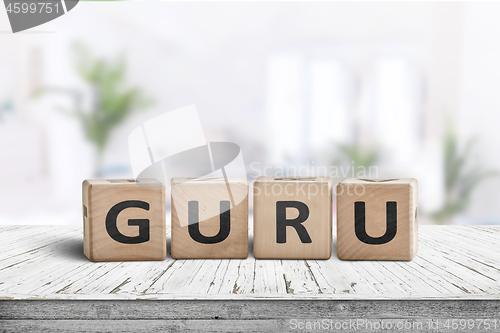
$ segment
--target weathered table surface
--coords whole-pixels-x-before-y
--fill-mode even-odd
[[[238,320],[253,319],[256,326],[259,320],[270,320],[273,325],[286,325],[282,318],[322,316],[351,317],[361,314],[375,316],[397,314],[395,318],[460,315],[498,318],[500,331],[500,302],[492,301],[500,299],[500,226],[420,226],[419,231],[419,248],[417,256],[410,262],[372,261],[341,261],[336,257],[335,240],[331,260],[255,260],[250,252],[249,258],[244,260],[175,260],[168,256],[164,261],[148,262],[114,262],[92,263],[83,255],[81,226],[5,226],[0,228],[0,299],[10,301],[0,301],[0,319],[3,325],[20,325],[33,319],[64,319],[79,320],[93,318],[109,319],[115,317],[124,320],[155,318],[174,320],[184,320],[197,316],[199,326],[182,326],[186,328],[209,327],[200,320],[216,318]],[[165,304],[176,305],[167,312],[154,310]],[[52,300],[72,300],[61,303]],[[132,303],[121,300],[137,300]]]

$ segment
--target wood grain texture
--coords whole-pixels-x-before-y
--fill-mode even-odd
[[[313,300],[304,299],[278,300],[257,299],[259,300],[149,300],[145,301],[111,300],[66,300],[62,301],[44,300],[6,300],[0,301],[0,320],[8,320],[12,319],[23,320],[88,320],[92,319],[107,320],[179,320],[186,319],[209,320],[215,319],[222,320],[265,320],[283,318],[417,318],[448,318],[452,317],[479,318],[496,318],[500,309],[500,303],[496,300],[445,300],[441,299],[411,300]]]
[[[171,253],[173,258],[178,259],[243,259],[248,257],[248,185],[245,178],[228,178],[227,182],[222,178],[197,178],[193,179],[183,178],[173,178],[171,183],[172,209],[171,231],[172,237]],[[190,235],[189,226],[189,214],[193,215],[198,214],[198,230],[202,237],[210,238],[222,235],[219,239],[210,243],[203,243],[196,240]],[[228,214],[229,220],[228,229],[223,228],[222,213]],[[189,211],[188,206],[190,202],[196,202],[197,212]],[[221,202],[227,202],[228,211],[222,212]]]
[[[332,319],[316,318],[299,318],[256,320],[199,320],[193,319],[171,320],[122,320],[118,321],[100,320],[66,320],[50,321],[46,320],[30,321],[14,320],[0,321],[4,332],[31,332],[35,331],[52,332],[190,332],[282,332],[320,332],[331,331],[354,332],[401,332],[405,331],[424,332],[456,332],[460,330],[452,328],[452,321],[431,317],[424,318],[420,317],[400,318],[395,319],[391,318],[376,319],[368,321],[364,318],[351,319],[339,318]],[[488,332],[500,332],[499,324],[493,325],[493,319],[488,324]],[[461,318],[455,318],[454,324],[458,325],[463,323],[467,327],[467,319]],[[485,331],[483,321],[471,319],[477,324],[481,323],[482,329],[477,331]],[[335,328],[335,324],[344,325],[345,329]],[[429,327],[431,321],[439,326]],[[389,325],[393,329],[388,329]]]
[[[384,329],[384,331],[455,332],[450,326],[444,327],[447,319],[474,319],[475,328],[466,331],[484,331],[484,320],[490,320],[490,328],[485,331],[500,332],[500,323],[493,324],[500,310],[498,301],[486,300],[464,301],[435,299],[431,300],[269,300],[252,300],[128,301],[0,301],[0,328],[7,332],[30,332],[34,331],[79,332],[83,331],[98,332],[106,331],[137,332],[165,331],[242,332],[281,331],[289,332],[298,331],[297,326],[299,322],[305,323],[326,322],[331,324],[363,320],[360,326],[348,327],[342,331],[374,332],[382,330],[365,326],[366,321],[390,324],[394,328],[401,324],[412,325],[405,329]],[[326,328],[318,328],[306,331],[326,331]],[[438,325],[438,329],[429,326],[430,321]],[[334,327],[328,330],[339,330]],[[482,329],[478,329],[479,322]]]
[[[327,259],[331,257],[332,247],[332,193],[333,179],[329,177],[296,177],[292,178],[268,177],[259,177],[254,184],[254,242],[253,255],[259,259]],[[301,224],[296,224],[301,230],[289,225],[281,229],[281,234],[285,236],[280,240],[278,228],[280,222],[279,210],[283,210],[281,221],[284,219],[292,221],[296,218]],[[286,203],[297,203],[301,206],[283,208],[278,205]]]
[[[166,241],[165,190],[163,184],[155,180],[144,180],[139,184],[132,180],[85,180],[82,185],[83,207],[84,253],[90,261],[164,260],[166,256]],[[112,238],[107,230],[106,223],[107,215],[116,205],[126,201],[140,201],[146,204],[148,208],[129,207],[119,211],[115,221],[119,233],[127,237],[138,237],[141,233],[138,225],[129,225],[131,219],[147,219],[148,228],[144,234],[148,239],[139,243],[131,244],[120,242]]]
[[[490,321],[489,332],[500,332],[500,283],[500,258],[498,249],[500,226],[422,226],[419,232],[420,249],[413,261],[341,261],[335,256],[327,260],[257,260],[252,256],[243,260],[177,260],[170,258],[155,262],[89,262],[83,254],[82,229],[74,226],[2,226],[0,230],[0,332],[151,332],[157,331],[180,332],[298,332],[298,323],[313,325],[320,323],[346,323],[361,320],[393,327],[382,331],[450,332],[465,331],[484,331],[486,319]],[[445,325],[447,319],[475,320],[475,329],[454,329]],[[350,330],[360,332],[379,332],[383,330],[363,325]],[[325,332],[324,327],[317,326],[307,332]],[[398,325],[410,325],[411,329],[397,329]],[[428,327],[429,321],[439,326]],[[334,326],[330,331],[341,331]],[[480,321],[483,329],[477,328]]]
[[[500,226],[421,226],[419,233],[419,252],[412,261],[341,261],[334,255],[328,260],[256,260],[251,254],[247,259],[189,260],[176,260],[169,257],[162,261],[89,262],[84,256],[82,228],[77,226],[0,226],[0,299],[29,300],[234,300],[408,300],[500,299],[500,259],[498,248],[500,240]]]
[[[339,258],[343,260],[411,260],[417,252],[418,242],[417,183],[416,179],[366,179],[346,178],[337,185],[337,253]],[[361,220],[364,226],[355,217],[365,215]],[[391,228],[391,217],[394,222]]]

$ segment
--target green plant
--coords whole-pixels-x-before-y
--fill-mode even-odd
[[[456,133],[452,126],[448,125],[443,139],[444,159],[444,195],[445,195],[443,207],[434,212],[430,215],[437,224],[448,224],[454,216],[465,211],[468,208],[473,191],[486,178],[498,175],[497,170],[485,170],[478,165],[471,166],[473,148],[476,143],[476,139],[469,139],[466,144],[463,150],[460,150]]]
[[[363,167],[367,168],[374,165],[379,159],[379,149],[374,146],[363,146],[357,143],[352,144],[342,144],[338,146],[340,156],[335,160],[336,164],[351,164],[356,167]]]
[[[335,157],[332,160],[332,165],[339,167],[344,168],[341,172],[343,176],[349,175],[354,176],[359,173],[363,177],[369,177],[370,168],[374,166],[378,162],[380,157],[379,148],[374,145],[368,146],[357,143],[352,143],[350,144],[341,144],[337,145]]]
[[[14,111],[13,102],[9,99],[4,102],[0,103],[0,121],[3,121],[4,115],[10,112],[12,112]]]
[[[331,174],[334,178],[357,177],[372,177],[372,169],[377,170],[376,163],[379,161],[380,155],[378,146],[374,145],[362,145],[356,142],[354,143],[344,144],[340,144],[336,146],[334,157],[331,160],[331,165],[335,167],[335,175]]]
[[[90,50],[88,46],[80,42],[75,42],[72,46],[74,61],[74,67],[78,75],[88,86],[91,92],[91,105],[90,109],[84,109],[82,105],[83,93],[74,89],[47,87],[43,88],[41,92],[62,92],[71,95],[74,99],[74,107],[70,109],[58,107],[58,110],[70,116],[79,119],[84,129],[86,138],[94,145],[96,153],[95,160],[95,173],[97,177],[101,175],[102,162],[103,154],[107,145],[111,132],[129,116],[135,112],[148,106],[151,102],[145,98],[140,88],[127,86],[125,81],[126,71],[126,65],[123,55],[118,56],[117,59],[107,59],[95,57]]]

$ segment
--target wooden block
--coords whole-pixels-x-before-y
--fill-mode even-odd
[[[171,234],[171,256],[176,259],[225,259],[230,258],[243,259],[248,257],[248,185],[245,178],[228,178],[227,182],[222,178],[173,178],[171,182],[172,211]]]
[[[92,261],[120,261],[143,260],[163,260],[166,256],[166,228],[165,191],[162,183],[155,180],[141,180],[139,184],[134,180],[85,180],[82,185],[83,189],[84,252],[88,259]]]
[[[337,185],[337,250],[338,258],[344,260],[411,260],[417,252],[417,205],[418,199],[417,190],[418,184],[416,179],[364,179],[346,178]]]
[[[259,177],[254,184],[254,244],[253,253],[255,258],[260,259],[329,259],[332,251],[332,197],[333,179],[329,177]]]

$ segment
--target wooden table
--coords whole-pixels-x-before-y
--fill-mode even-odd
[[[333,329],[357,319],[370,320],[364,330],[358,326],[358,331],[379,331],[376,323],[390,325],[416,325],[418,331],[437,331],[430,326],[437,322],[444,331],[454,331],[451,326],[446,328],[446,319],[461,318],[474,319],[476,327],[487,318],[490,322],[490,331],[500,331],[500,253],[500,226],[421,226],[419,230],[419,253],[412,262],[340,261],[336,256],[335,242],[331,260],[256,260],[251,256],[245,260],[174,260],[169,257],[161,262],[118,262],[92,263],[83,256],[81,226],[2,226],[0,232],[0,331],[43,329],[66,331],[88,330],[92,331],[115,330],[152,332],[159,329],[184,331],[197,330],[238,330],[242,331],[285,330],[296,331],[318,322]]]

